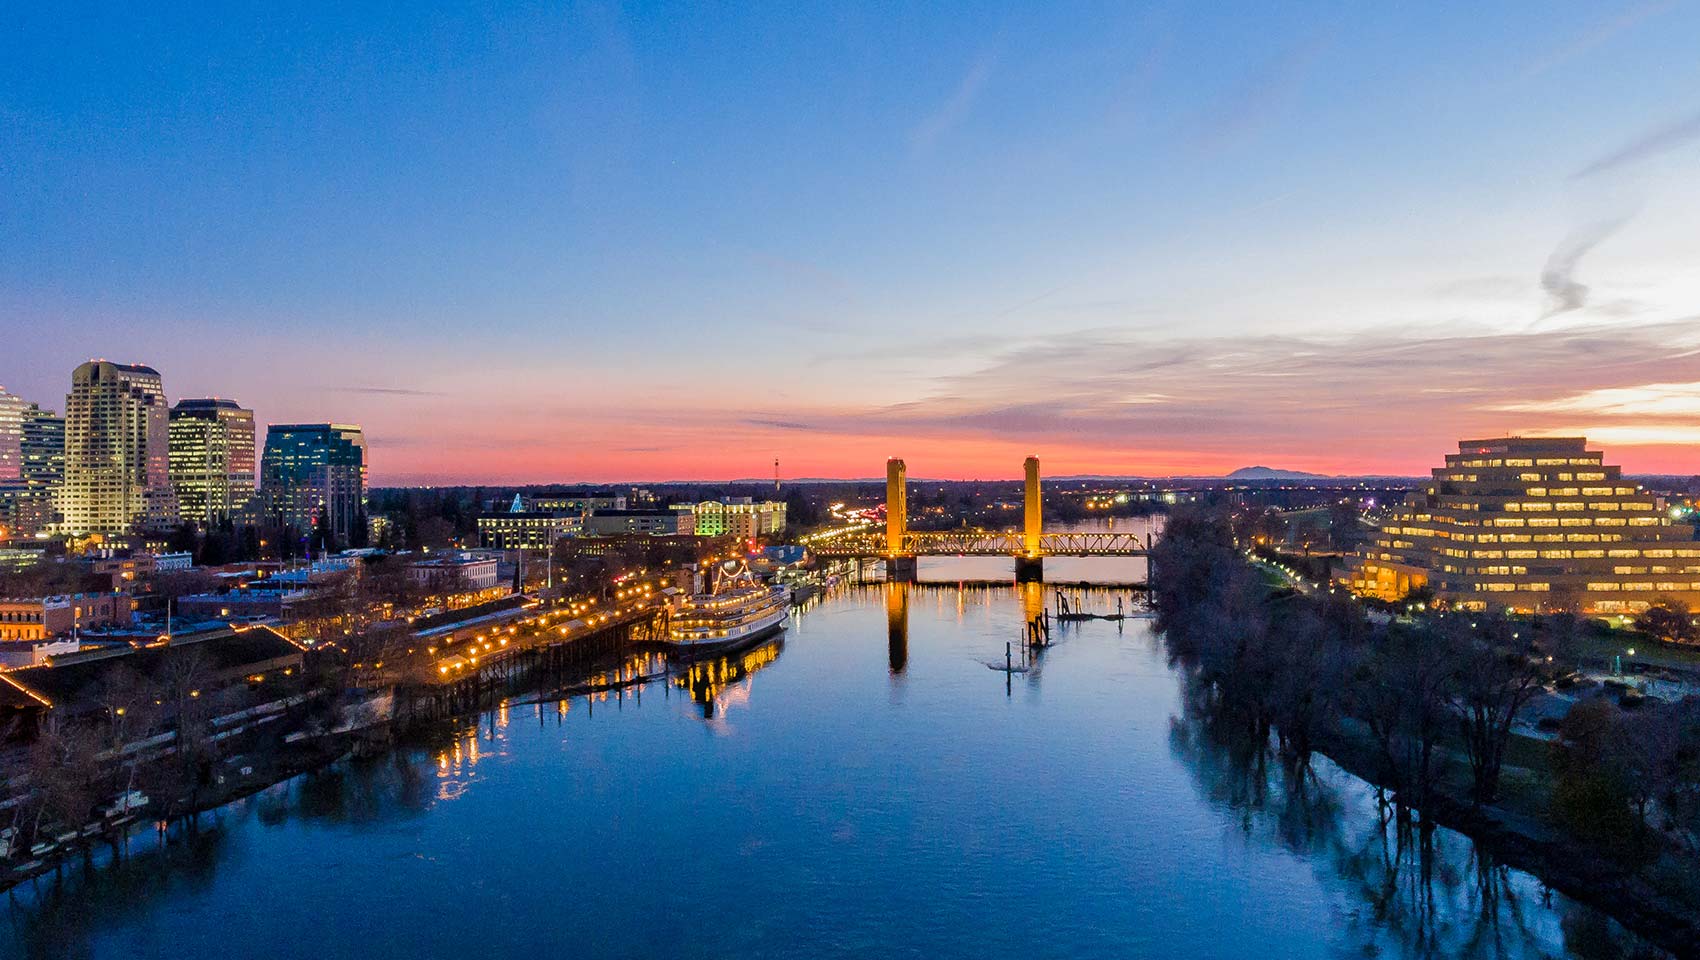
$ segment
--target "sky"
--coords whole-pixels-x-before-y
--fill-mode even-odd
[[[1014,478],[1032,453],[1050,474],[1217,474],[1250,464],[1329,473],[1423,474],[1463,437],[1583,433],[1632,473],[1700,473],[1700,3],[911,4],[248,3],[15,4],[0,12],[0,386],[59,409],[76,363],[95,357],[154,365],[171,397],[232,396],[266,422],[348,421],[365,427],[374,484],[764,478],[876,476],[898,455],[916,477]]]

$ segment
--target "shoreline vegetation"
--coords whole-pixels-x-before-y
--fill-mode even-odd
[[[1355,599],[1326,592],[1304,593],[1271,582],[1239,547],[1232,515],[1220,509],[1188,508],[1174,513],[1151,557],[1151,598],[1172,659],[1189,673],[1198,698],[1218,722],[1302,777],[1317,753],[1373,785],[1404,841],[1421,846],[1438,825],[1466,834],[1506,865],[1528,871],[1549,887],[1610,916],[1639,937],[1679,957],[1700,957],[1700,697],[1670,704],[1647,702],[1621,707],[1605,692],[1576,699],[1550,742],[1520,734],[1531,705],[1552,695],[1557,663],[1573,663],[1575,619],[1532,620],[1482,613],[1433,611],[1416,618],[1374,618]]]

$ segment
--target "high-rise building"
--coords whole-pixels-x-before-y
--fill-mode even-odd
[[[366,443],[360,426],[335,424],[269,425],[261,465],[261,485],[266,513],[271,522],[290,527],[304,534],[311,532],[322,513],[328,518],[332,539],[349,542],[357,526],[365,524]]]
[[[0,388],[0,541],[19,534],[22,525],[18,519],[28,491],[21,478],[22,444],[22,415],[26,406],[24,401]]]
[[[95,360],[76,367],[67,401],[65,423],[65,478],[60,500],[63,529],[74,534],[125,534],[138,527],[160,528],[176,521],[175,499],[170,486],[168,463],[168,411],[159,372],[149,367]]]
[[[20,424],[18,473],[15,479],[0,480],[0,526],[7,526],[12,537],[28,537],[48,530],[60,521],[57,504],[64,476],[64,420],[52,412],[43,410],[35,403],[23,408]]]
[[[1355,558],[1348,583],[1358,593],[1396,600],[1427,589],[1440,601],[1465,609],[1503,608],[1529,612],[1569,610],[1600,614],[1638,612],[1663,595],[1700,609],[1700,547],[1690,526],[1675,523],[1656,497],[1622,478],[1620,466],[1604,465],[1602,452],[1587,450],[1584,438],[1510,438],[1463,441],[1423,487],[1407,496]]]
[[[252,411],[226,399],[183,399],[171,408],[169,421],[170,475],[182,517],[209,527],[233,516],[254,495],[256,482],[255,427]]]
[[[32,403],[23,411],[21,446],[21,479],[28,485],[46,491],[51,497],[57,497],[64,481],[65,469],[65,418]]]
[[[0,483],[21,480],[22,447],[22,425],[23,415],[28,406],[22,399],[7,392],[0,385]]]

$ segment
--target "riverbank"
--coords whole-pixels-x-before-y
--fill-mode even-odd
[[[1539,877],[1548,887],[1602,911],[1650,942],[1683,957],[1700,955],[1700,861],[1682,841],[1695,833],[1692,798],[1700,753],[1700,723],[1691,705],[1617,704],[1606,690],[1573,702],[1550,691],[1561,674],[1548,638],[1527,622],[1481,612],[1435,611],[1414,619],[1377,616],[1347,597],[1275,577],[1236,547],[1227,515],[1199,510],[1177,518],[1154,560],[1154,593],[1168,649],[1199,683],[1202,701],[1260,750],[1273,749],[1295,767],[1317,752],[1388,794],[1395,818],[1421,831],[1440,824],[1469,836],[1491,855]],[[1524,738],[1513,731],[1567,711],[1552,741]]]
[[[1503,863],[1536,876],[1548,886],[1615,919],[1637,935],[1680,958],[1700,957],[1700,908],[1657,888],[1648,879],[1609,860],[1603,852],[1584,842],[1564,836],[1537,810],[1520,809],[1505,803],[1483,805],[1472,802],[1465,791],[1449,784],[1440,784],[1421,806],[1411,805],[1422,822],[1445,827],[1464,834]],[[1317,751],[1354,776],[1385,789],[1392,788],[1379,773],[1380,762],[1371,743],[1342,729],[1339,735],[1319,745]],[[1700,872],[1700,865],[1690,859],[1690,868]],[[1458,758],[1450,755],[1446,759],[1456,765]]]

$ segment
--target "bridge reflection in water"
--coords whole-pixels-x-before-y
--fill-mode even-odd
[[[893,679],[901,677],[907,667],[909,655],[909,627],[911,592],[919,590],[954,591],[961,595],[963,588],[961,584],[923,584],[892,580],[881,585],[885,606],[888,644],[888,670]],[[1021,604],[1024,625],[1045,616],[1046,588],[1042,583],[1025,582],[1014,585]],[[1020,643],[1019,639],[1012,637],[1009,643]],[[992,590],[1003,589],[988,584]]]
[[[893,581],[884,584],[887,620],[889,673],[894,677],[901,677],[907,664],[908,654],[909,583]]]

